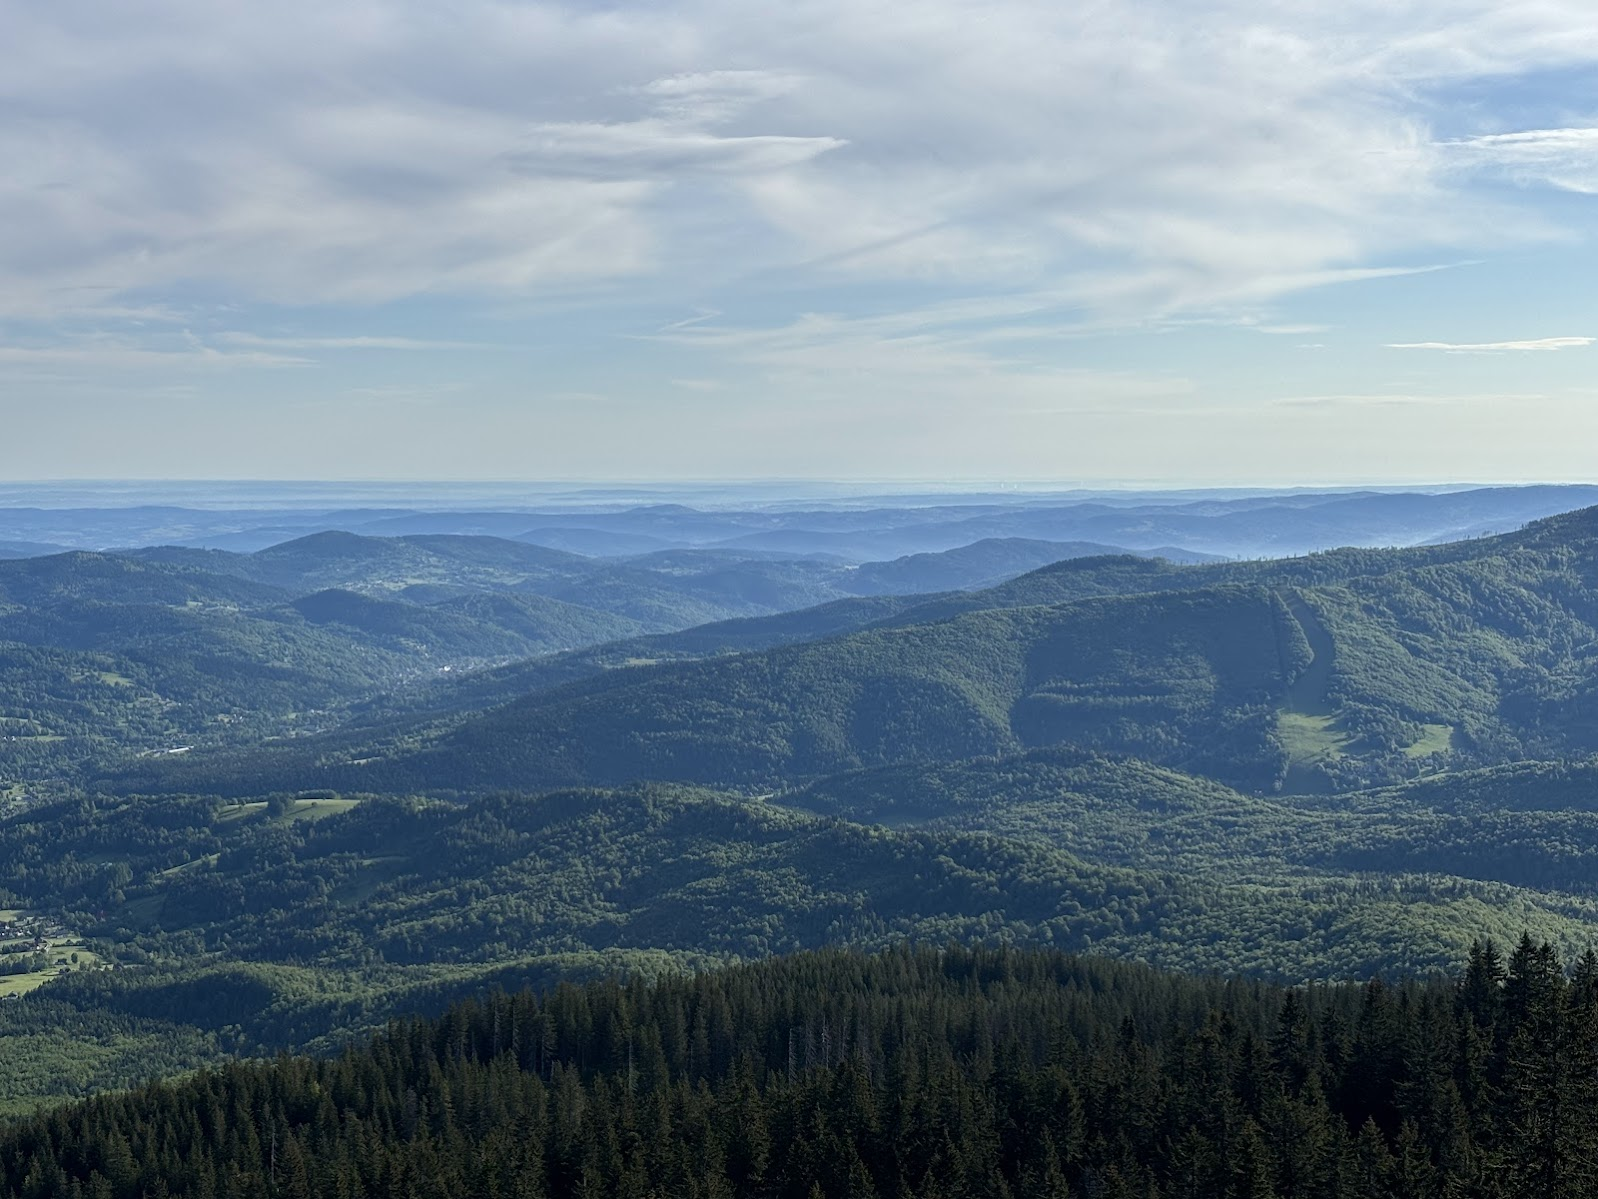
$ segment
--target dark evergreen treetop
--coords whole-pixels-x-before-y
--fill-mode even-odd
[[[494,996],[456,1006],[436,1022],[408,1021],[336,1059],[241,1064],[43,1114],[0,1132],[0,1196],[54,1196],[486,1196],[742,1196],[781,1199],[892,1197],[1290,1199],[1437,1199],[1458,1195],[1576,1199],[1598,1189],[1598,958],[1583,958],[1569,977],[1550,948],[1525,938],[1506,960],[1481,944],[1457,980],[1284,990],[1034,951],[900,948],[871,958],[829,950],[721,972]]]

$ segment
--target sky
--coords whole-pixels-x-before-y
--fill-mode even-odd
[[[787,479],[1162,485],[1598,480],[1598,11],[1589,0],[981,0],[679,0],[678,4],[276,0],[0,0],[0,479],[125,478],[566,480]]]

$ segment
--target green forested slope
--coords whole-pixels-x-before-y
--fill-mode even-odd
[[[339,588],[300,597],[289,606],[313,625],[347,629],[385,647],[460,662],[542,654],[630,635],[639,629],[634,621],[536,596],[474,593],[423,606],[379,599]]]
[[[442,714],[478,711],[568,683],[594,677],[619,667],[692,660],[766,649],[853,632],[891,618],[919,601],[913,596],[855,597],[785,613],[720,621],[670,633],[618,638],[584,648],[524,660],[439,681],[436,685],[380,698],[373,706],[371,719],[395,718],[413,710]],[[479,602],[498,602],[502,597],[473,597],[456,602],[474,607]]]
[[[551,621],[522,609],[485,612],[425,609],[343,593],[323,593],[286,604],[248,610],[71,600],[0,615],[0,761],[0,781],[18,780],[177,745],[236,744],[286,729],[327,727],[334,711],[378,692],[435,677],[442,667],[462,668],[576,643],[597,630],[596,623],[559,614]]]
[[[986,754],[1059,743],[1132,754],[1256,792],[1342,790],[1392,782],[1434,769],[1588,752],[1597,746],[1588,718],[1598,683],[1598,542],[1579,513],[1502,538],[1406,551],[1344,551],[1284,562],[1188,567],[1117,558],[1064,562],[993,591],[893,612],[872,628],[806,645],[688,665],[646,666],[585,677],[596,663],[566,662],[578,681],[547,688],[449,728],[390,729],[376,749],[343,742],[292,748],[274,761],[187,763],[116,780],[116,787],[216,789],[234,792],[249,777],[363,788],[605,785],[647,778],[763,788],[858,766]],[[1046,599],[1048,606],[1014,607],[1013,601]]]
[[[375,593],[395,593],[409,586],[426,583],[477,588],[514,588],[535,581],[564,580],[579,576],[591,566],[590,558],[493,537],[450,536],[376,537],[333,531],[313,534],[248,554],[162,546],[125,552],[129,558],[162,561],[251,580],[300,594],[332,587],[352,588]]]
[[[887,561],[865,563],[848,572],[838,585],[860,595],[909,594],[970,590],[995,586],[1001,582],[1063,560],[1121,554],[1117,547],[1085,542],[1059,542],[1022,538],[987,538],[959,548],[933,553],[912,554]]]
[[[208,799],[75,800],[36,808],[0,823],[0,902],[60,913],[98,955],[130,966],[119,973],[72,974],[26,1000],[0,1005],[0,1028],[34,1040],[0,1040],[0,1066],[24,1053],[16,1088],[0,1087],[0,1101],[139,1077],[140,1062],[171,1064],[226,1051],[327,1044],[395,1013],[430,1007],[488,980],[632,966],[693,965],[837,943],[880,945],[902,938],[1023,941],[1099,951],[1167,966],[1298,979],[1437,971],[1462,961],[1473,938],[1513,939],[1527,928],[1575,953],[1598,940],[1598,902],[1585,869],[1598,853],[1598,819],[1570,804],[1582,780],[1550,790],[1546,808],[1471,826],[1469,803],[1512,780],[1463,775],[1454,801],[1444,779],[1333,803],[1258,799],[1145,763],[1054,750],[1012,758],[855,773],[767,803],[681,790],[586,791],[462,800],[286,798],[240,804]],[[76,1042],[45,1037],[33,1012],[44,1002],[68,1004]]]
[[[987,833],[1063,848],[1092,862],[1220,879],[1253,879],[1319,875],[1433,875],[1442,890],[1445,878],[1495,882],[1586,896],[1598,891],[1598,764],[1534,763],[1437,775],[1398,786],[1326,799],[1248,796],[1209,781],[1139,761],[1066,750],[1042,750],[1017,756],[866,770],[831,777],[777,799],[797,809],[893,827]]]
[[[63,1065],[55,1091],[127,1074],[144,1044],[165,1069],[226,1049],[329,1042],[424,997],[432,1004],[497,972],[627,962],[702,964],[840,942],[1026,940],[1189,968],[1300,978],[1448,968],[1483,934],[1511,941],[1527,928],[1575,952],[1598,928],[1598,777],[1586,763],[1598,612],[1598,557],[1588,515],[1466,545],[1189,569],[1116,557],[1050,569],[954,605],[867,600],[598,648],[428,689],[407,716],[369,698],[393,674],[440,669],[447,653],[479,653],[541,611],[585,637],[597,618],[506,591],[429,595],[425,605],[340,588],[291,598],[235,578],[209,599],[192,568],[138,563],[148,613],[110,599],[112,574],[75,596],[57,579],[25,582],[48,602],[10,605],[0,626],[40,644],[7,643],[0,664],[21,695],[58,685],[41,707],[77,715],[85,739],[110,715],[129,741],[77,746],[96,757],[183,729],[181,683],[198,711],[232,716],[241,742],[271,730],[235,697],[270,703],[283,729],[313,700],[345,711],[367,702],[363,725],[249,752],[170,754],[95,774],[106,789],[0,823],[0,880],[14,905],[58,914],[129,971],[75,975],[0,1016],[57,1001],[100,1029],[92,1062],[51,1041]],[[30,711],[15,711],[0,750],[46,756],[72,749]],[[229,1014],[197,1024],[207,995]],[[460,708],[527,692],[486,712]]]
[[[128,557],[75,551],[46,557],[0,562],[0,606],[7,610],[44,608],[67,601],[180,606],[201,605],[215,608],[266,604],[287,598],[283,591],[270,585],[171,564],[139,561]]]
[[[95,938],[170,962],[201,952],[340,969],[367,964],[493,963],[532,954],[642,948],[743,958],[838,941],[877,943],[903,935],[1020,938],[1079,947],[1096,944],[1139,959],[1192,968],[1242,969],[1294,978],[1440,967],[1456,960],[1473,937],[1514,935],[1526,924],[1569,945],[1585,944],[1595,909],[1587,900],[1459,879],[1361,880],[1324,859],[1314,874],[1282,856],[1267,870],[1265,836],[1318,838],[1330,858],[1359,823],[1331,821],[1217,795],[1206,844],[1194,813],[1182,858],[1115,839],[1086,820],[1070,852],[1059,834],[998,837],[979,827],[881,828],[697,792],[629,791],[483,797],[467,803],[372,798],[355,805],[323,798],[239,807],[202,800],[136,800],[90,808],[78,802],[44,808],[6,822],[0,866],[18,906],[58,908]],[[1216,831],[1242,825],[1236,861]]]
[[[1189,565],[1129,556],[1095,557],[1063,560],[983,590],[936,597],[895,619],[915,623],[984,608],[1057,604],[1099,596],[1170,591],[1229,584],[1285,588],[1324,587],[1436,566],[1472,564],[1506,556],[1519,556],[1523,567],[1535,573],[1541,566],[1580,567],[1591,578],[1593,553],[1598,544],[1598,509],[1586,509],[1532,522],[1515,533],[1440,544],[1393,549],[1343,548],[1296,557]]]
[[[541,596],[631,621],[644,632],[669,631],[711,622],[795,610],[858,595],[927,593],[951,588],[985,586],[1066,556],[1106,547],[998,541],[896,562],[867,564],[857,569],[841,563],[728,550],[679,550],[620,559],[596,559],[495,537],[446,535],[376,537],[327,531],[247,554],[165,547],[127,552],[129,559],[248,580],[299,595],[333,588],[427,603],[459,594],[493,592]]]
[[[273,733],[328,728],[351,704],[385,691],[415,687],[447,670],[465,669],[588,644],[638,632],[634,621],[536,596],[476,594],[425,607],[335,589],[293,598],[268,584],[205,571],[177,562],[77,553],[0,564],[0,795],[9,784],[72,776],[82,764],[197,745],[237,745]],[[184,560],[212,556],[196,550]]]
[[[1156,1194],[1221,1199],[1489,1196],[1504,1199],[1572,1199],[1598,1190],[1593,1128],[1598,1121],[1598,959],[1583,957],[1569,980],[1552,950],[1525,939],[1507,958],[1483,946],[1458,978],[1404,986],[1320,987],[1297,991],[1177,977],[1061,954],[961,949],[804,955],[692,978],[600,982],[462,1004],[435,1021],[396,1024],[369,1045],[324,1062],[296,1059],[232,1067],[33,1118],[0,1132],[0,1193],[7,1196],[412,1195],[423,1197],[709,1196],[832,1199],[914,1194],[939,1199],[1129,1199]]]
[[[219,790],[326,785],[362,790],[607,785],[646,778],[754,787],[871,764],[996,753],[1062,741],[1140,754],[1254,787],[1270,787],[1284,769],[1272,718],[1294,655],[1296,627],[1279,597],[1260,589],[1218,588],[1200,592],[1111,598],[1055,608],[989,610],[937,623],[866,631],[837,639],[706,661],[620,670],[537,694],[469,720],[416,752],[315,761],[299,748],[233,765],[208,761],[124,772],[115,783],[125,789]]]

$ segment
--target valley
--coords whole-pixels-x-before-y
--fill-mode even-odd
[[[1598,1199],[1598,341],[1592,287],[1598,260],[1598,8],[1585,4],[919,0],[916,4],[331,0],[249,4],[20,0],[0,30],[0,1199]]]
[[[315,536],[251,554],[185,550],[73,554],[0,562],[0,698],[10,810],[0,821],[0,898],[51,931],[0,1009],[1,1106],[10,1111],[241,1056],[330,1051],[410,1013],[437,1013],[484,990],[625,975],[644,980],[842,946],[1029,944],[1201,975],[1241,975],[1285,985],[1455,971],[1485,939],[1506,947],[1528,935],[1573,961],[1598,942],[1598,772],[1583,715],[1598,625],[1598,520],[1580,510],[1497,536],[1409,549],[1344,549],[1297,558],[1188,563],[1116,553],[1058,559],[999,580],[964,573],[972,555],[891,564],[943,590],[810,599],[833,565],[673,553],[611,562],[476,535]]]

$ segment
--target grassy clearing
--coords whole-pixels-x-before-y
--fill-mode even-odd
[[[361,801],[354,799],[319,799],[306,801],[296,801],[287,818],[291,822],[316,821],[348,811]]]
[[[1289,760],[1282,788],[1288,794],[1320,794],[1330,790],[1327,776],[1317,767],[1341,759],[1354,745],[1356,738],[1342,727],[1337,716],[1282,711],[1278,716],[1277,737]]]
[[[214,866],[221,856],[218,852],[217,854],[203,855],[160,872],[162,877],[172,877],[187,871]]]
[[[0,976],[0,997],[19,997],[30,993],[59,976],[59,970],[53,969],[12,975]]]
[[[319,798],[307,800],[291,800],[285,813],[277,817],[279,822],[300,822],[321,820],[348,811],[359,803],[359,799],[329,798]],[[219,821],[225,823],[241,822],[262,814],[266,813],[269,805],[266,801],[253,801],[240,804],[229,804],[218,816]]]
[[[1290,765],[1297,767],[1309,767],[1321,762],[1338,760],[1356,738],[1341,728],[1337,717],[1310,715],[1293,712],[1283,712],[1278,715],[1277,735],[1288,756]]]
[[[0,997],[7,998],[25,995],[61,976],[63,970],[70,972],[85,967],[93,969],[98,968],[104,964],[99,956],[83,948],[80,942],[62,942],[54,942],[48,953],[50,964],[43,970],[0,976]],[[73,953],[80,959],[75,963],[71,961]]]
[[[266,801],[255,801],[239,804],[229,804],[218,814],[217,820],[222,823],[230,823],[239,822],[264,812],[267,806]]]
[[[1446,724],[1427,724],[1422,726],[1424,731],[1420,739],[1410,746],[1405,748],[1404,753],[1411,758],[1419,758],[1448,751],[1454,747],[1455,737],[1455,728]]]

